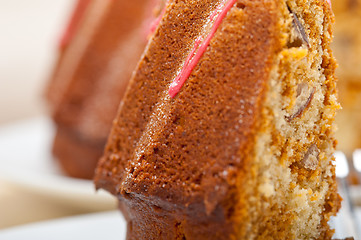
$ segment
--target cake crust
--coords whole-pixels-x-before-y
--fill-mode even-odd
[[[219,163],[219,168],[224,169],[230,164],[232,155],[237,155],[238,148],[243,149],[252,138],[256,126],[255,122],[260,113],[259,107],[262,101],[262,94],[269,76],[275,48],[281,47],[271,40],[278,38],[273,35],[277,28],[276,14],[271,15],[265,13],[274,12],[275,8],[272,3],[265,7],[262,1],[255,1],[249,4],[248,16],[237,16],[237,8],[233,9],[224,21],[234,21],[241,28],[248,29],[242,33],[236,26],[217,33],[209,48],[177,98],[173,99],[167,96],[159,96],[166,91],[168,85],[161,82],[161,78],[171,80],[177,67],[169,69],[167,65],[179,66],[183,63],[177,60],[185,55],[183,49],[194,39],[199,27],[203,24],[202,20],[213,9],[208,6],[215,5],[215,1],[204,1],[195,11],[186,13],[185,7],[175,7],[176,3],[170,3],[169,8],[173,10],[172,15],[183,13],[185,18],[178,21],[190,26],[189,19],[193,17],[193,34],[193,38],[186,36],[184,42],[176,42],[172,39],[181,38],[185,33],[180,32],[172,38],[164,38],[173,33],[172,21],[167,21],[167,14],[163,21],[169,23],[160,26],[147,50],[140,63],[133,79],[140,79],[132,82],[124,101],[128,103],[122,105],[111,135],[111,140],[106,148],[106,157],[102,159],[107,159],[123,144],[127,147],[143,153],[133,157],[134,151],[125,152],[120,157],[123,159],[112,159],[111,163],[103,160],[103,164],[109,164],[111,168],[116,166],[121,167],[124,160],[134,157],[138,159],[156,157],[155,151],[170,155],[166,160],[170,160],[172,151],[204,156],[204,158],[184,165],[174,161],[156,160],[148,161],[158,165],[142,166],[142,172],[136,172],[128,167],[124,166],[123,171],[117,170],[121,175],[113,175],[105,181],[115,182],[103,187],[116,194],[119,180],[134,191],[143,193],[147,191],[150,196],[154,194],[164,200],[171,198],[175,202],[184,204],[193,198],[197,198],[195,192],[204,190],[187,189],[179,183],[186,182],[188,177],[193,179],[188,181],[193,183],[200,174],[202,166],[208,165],[210,160],[226,153],[211,153],[210,149],[199,154],[199,149],[187,149],[182,143],[189,142],[195,146],[194,139],[200,139],[200,146],[213,145],[212,149],[216,151],[219,144],[233,150],[226,155],[230,162]],[[220,94],[218,102],[224,98],[233,98],[246,99],[242,102],[238,101],[235,106],[227,106],[228,111],[233,111],[229,121],[233,121],[235,127],[240,124],[236,121],[243,121],[238,130],[239,143],[230,143],[235,137],[231,136],[227,140],[211,134],[213,128],[224,128],[221,121],[213,116],[217,116],[226,110],[222,104],[214,106],[209,103],[217,101],[216,97],[210,96],[209,91],[216,91]],[[150,177],[140,175],[158,173],[162,164],[167,164],[166,169],[179,169],[182,174],[178,182],[169,179],[159,180],[169,186],[162,189],[155,187]],[[230,64],[217,70],[212,67],[219,57],[227,55],[229,59],[221,60]],[[202,88],[198,88],[197,80],[213,74],[213,82],[203,83]],[[222,76],[229,86],[225,90],[218,87],[224,83],[219,82],[218,77],[226,72],[228,76]],[[159,120],[166,113],[166,123],[149,126],[148,122]],[[210,113],[208,126],[202,125],[200,121],[204,116],[205,112]],[[170,134],[174,143],[173,147],[159,145],[166,141]],[[203,140],[195,136],[200,131],[194,129],[201,129],[205,132]],[[229,43],[236,41],[241,42],[231,46],[222,43],[225,37]],[[261,15],[263,27],[257,27],[256,21]],[[165,97],[163,106],[156,106],[156,101]],[[141,96],[139,100],[129,101],[126,97]],[[151,127],[157,129],[149,133],[142,133]],[[157,38],[167,39],[159,46]],[[255,43],[249,40],[255,36],[260,39]],[[103,169],[99,168],[99,176],[106,177],[108,173],[100,174]],[[127,181],[127,175],[131,172],[135,177],[130,177],[131,181]],[[244,115],[240,115],[239,109],[247,109]],[[123,140],[120,136],[128,136],[132,139]],[[192,103],[187,102],[191,95],[194,100]],[[200,194],[199,199],[203,199],[205,191]],[[245,89],[258,89],[256,93]],[[127,144],[135,140],[136,146]],[[193,171],[183,171],[179,168],[195,170]],[[235,65],[243,66],[239,69],[234,69]],[[165,178],[173,174],[164,173]],[[223,180],[216,178],[220,185]],[[193,96],[199,94],[199,100]],[[131,124],[138,127],[127,127]],[[254,62],[258,62],[258,66],[254,66]],[[214,109],[207,109],[210,105]],[[168,52],[173,54],[167,57]],[[241,21],[235,17],[241,17]],[[183,43],[184,47],[178,46]],[[167,48],[167,51],[161,50]]]

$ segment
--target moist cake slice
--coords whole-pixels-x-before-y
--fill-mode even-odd
[[[332,153],[335,146],[333,120],[339,105],[336,98],[334,70],[336,65],[331,50],[333,16],[329,2],[316,0],[183,0],[169,0],[166,10],[134,73],[109,137],[105,152],[98,165],[95,178],[96,187],[105,189],[118,197],[120,208],[128,222],[127,239],[331,239],[333,233],[328,224],[330,217],[335,215],[340,205],[340,199],[337,193]]]

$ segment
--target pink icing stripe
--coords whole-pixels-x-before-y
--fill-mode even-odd
[[[228,0],[224,7],[217,17],[207,37],[201,43],[202,37],[198,37],[195,42],[193,49],[186,59],[185,63],[180,72],[171,84],[168,93],[172,99],[177,95],[187,79],[188,79],[192,71],[195,67],[206,50],[212,38],[217,30],[223,19],[235,3],[238,0]],[[220,8],[222,4],[210,15],[210,20],[213,20]]]
[[[176,95],[180,90],[184,83],[191,73],[195,65],[194,63],[194,59],[195,59],[197,55],[195,57],[194,55],[202,41],[202,37],[198,37],[195,41],[195,44],[192,51],[191,52],[188,56],[186,60],[182,70],[178,75],[174,81],[172,83],[169,90],[169,94],[172,98],[176,96]]]
[[[331,7],[332,5],[331,0],[327,0],[327,2],[328,2]]]
[[[165,13],[166,9],[166,8],[168,1],[167,1],[159,16],[151,23],[150,30],[150,34],[154,33],[161,20]]]
[[[215,16],[216,16],[218,12],[222,9],[222,4],[218,5],[218,6],[215,11],[211,14],[210,19],[210,21],[213,21]],[[228,0],[224,0],[223,3],[224,3]]]

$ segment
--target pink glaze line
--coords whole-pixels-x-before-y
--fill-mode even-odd
[[[182,70],[175,80],[172,83],[169,90],[169,94],[172,98],[176,96],[176,95],[180,90],[184,83],[191,73],[194,67],[193,64],[192,57],[193,59],[197,56],[194,56],[199,46],[202,42],[202,37],[198,37],[195,41],[195,44],[191,52],[188,56],[185,62]]]
[[[59,42],[59,47],[61,50],[65,48],[70,42],[74,36],[79,23],[81,20],[87,8],[91,1],[89,0],[78,0],[78,1],[67,27],[62,36]]]
[[[217,15],[217,14],[222,8],[223,3],[224,3],[228,0],[224,0],[222,4],[219,4],[215,11],[211,14],[210,19],[210,21],[213,21],[215,16]]]
[[[142,24],[142,34],[144,38],[144,40],[148,41],[152,32],[151,33],[151,28],[152,24],[157,17],[154,16],[154,9],[159,5],[161,0],[148,0],[147,2],[147,6],[145,10],[145,17]]]
[[[150,34],[154,33],[159,24],[165,13],[168,1],[165,4],[164,9],[163,7],[162,11],[156,19],[151,23],[150,30]]]
[[[328,2],[331,7],[332,5],[331,0],[327,0],[327,2]]]
[[[198,37],[195,42],[193,49],[187,58],[184,65],[179,73],[171,84],[168,93],[172,99],[177,95],[187,79],[188,79],[191,73],[195,67],[206,50],[212,38],[217,30],[223,19],[235,3],[238,0],[228,0],[224,7],[216,19],[207,37],[201,42],[202,37]],[[219,10],[219,6],[211,15],[210,17],[211,21]]]

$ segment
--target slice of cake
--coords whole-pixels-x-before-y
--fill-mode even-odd
[[[335,39],[332,46],[338,61],[339,66],[336,71],[336,75],[339,80],[339,97],[342,109],[336,119],[338,130],[336,136],[339,142],[338,147],[341,150],[351,155],[353,150],[357,148],[361,148],[361,61],[361,32],[357,30],[361,23],[361,1],[357,0],[334,0],[333,5],[336,17],[335,34]]]
[[[96,187],[105,189],[118,197],[120,208],[128,222],[127,239],[330,239],[333,232],[328,225],[330,217],[335,215],[340,205],[340,199],[337,193],[332,155],[335,147],[333,124],[335,113],[339,106],[336,99],[334,70],[336,65],[331,50],[333,15],[328,1],[310,0],[280,1],[276,0],[169,0],[162,19],[146,49],[131,80],[112,129],[104,154],[99,163],[95,178]]]
[[[70,44],[78,31],[80,27],[83,18],[92,0],[78,0],[74,6],[74,10],[70,18],[67,26],[58,44],[58,58],[48,85],[46,91],[46,97],[49,103],[50,107],[54,108],[55,103],[59,101],[64,91],[64,87],[66,86],[61,78],[57,77],[58,72],[61,68],[64,63],[64,57],[68,51],[67,49]]]
[[[159,3],[148,0],[137,0],[133,1],[121,0],[98,0],[90,1],[80,0],[71,23],[62,40],[63,53],[61,54],[48,89],[48,96],[53,113],[53,118],[57,126],[57,132],[53,148],[54,155],[59,159],[62,166],[68,175],[84,178],[91,178],[94,173],[95,166],[102,153],[113,121],[131,75],[147,42],[147,35],[151,27],[149,21],[153,16],[153,7]]]

